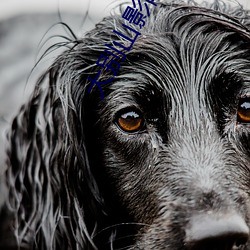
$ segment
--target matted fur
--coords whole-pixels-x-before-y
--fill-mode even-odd
[[[91,83],[86,80],[88,76],[94,78],[100,67],[95,63],[108,44],[117,41],[127,46],[127,42],[116,35],[114,29],[133,37],[122,25],[125,21],[120,13],[106,18],[84,37],[71,41],[67,50],[59,56],[38,82],[31,98],[22,108],[14,120],[10,131],[6,178],[9,192],[3,216],[9,229],[1,233],[3,249],[16,245],[22,249],[81,249],[88,250],[123,249],[170,250],[185,249],[185,229],[192,215],[202,212],[213,211],[224,213],[236,210],[250,226],[249,193],[249,183],[250,129],[248,125],[236,124],[236,112],[239,98],[250,91],[250,23],[248,13],[240,7],[231,7],[227,4],[219,1],[199,6],[192,2],[157,3],[157,7],[153,6],[139,37],[126,57],[114,81],[102,86],[105,97],[102,101],[99,89],[95,86],[91,93],[87,93]],[[140,133],[128,134],[121,131],[113,121],[122,108],[140,110],[145,119],[146,129]],[[102,73],[100,80],[106,80],[113,76],[111,71]],[[128,24],[135,29],[139,27]],[[243,249],[250,249],[249,245]]]

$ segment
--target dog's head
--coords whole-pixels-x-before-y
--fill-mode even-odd
[[[250,220],[249,168],[250,146],[250,45],[249,16],[241,9],[233,9],[220,5],[216,1],[210,9],[180,4],[170,4],[158,3],[150,9],[150,13],[141,29],[134,24],[126,22],[121,14],[105,19],[83,38],[75,41],[74,46],[59,57],[40,82],[31,101],[23,108],[22,119],[17,117],[14,121],[9,161],[12,169],[8,171],[11,196],[14,201],[20,234],[28,242],[36,234],[38,245],[45,247],[61,245],[93,250],[95,245],[101,249],[154,249],[249,249],[245,244],[248,240]],[[111,58],[118,61],[116,72],[102,68],[95,63],[106,48],[106,44],[121,51],[113,50]],[[130,44],[113,30],[117,31],[133,39],[136,34],[123,25],[123,23],[141,33],[129,51],[116,45],[119,41],[126,49]],[[101,68],[98,80],[109,83],[92,86],[90,79],[94,79]],[[126,56],[123,60],[121,52]]]

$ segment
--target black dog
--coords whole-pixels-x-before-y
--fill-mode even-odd
[[[157,6],[152,5],[143,28],[124,20],[121,13],[105,19],[83,38],[72,41],[71,47],[60,56],[39,81],[32,97],[21,109],[14,121],[9,135],[8,168],[6,175],[9,197],[2,211],[2,249],[100,249],[191,250],[218,249],[222,250],[249,249],[250,198],[250,19],[247,12],[240,7],[234,8],[216,1],[211,6],[199,7],[189,1],[190,5],[183,3],[160,3],[156,1]],[[125,48],[121,52],[127,57],[120,60],[122,54],[114,51],[112,57],[118,61],[115,77],[111,69],[102,69],[98,81],[114,80],[102,85],[103,101],[98,86],[89,87],[100,69],[96,62],[108,45],[118,49],[118,42],[127,49],[129,42],[113,31],[115,30],[133,39],[136,34],[122,25],[124,24],[141,33],[128,52]]]

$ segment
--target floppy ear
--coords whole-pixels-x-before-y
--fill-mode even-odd
[[[95,249],[91,236],[96,226],[96,218],[102,215],[103,201],[96,182],[92,174],[91,168],[88,157],[88,151],[85,140],[88,126],[87,108],[91,109],[91,102],[86,108],[86,99],[91,95],[87,93],[90,85],[87,80],[87,76],[93,76],[97,71],[95,64],[100,53],[96,40],[87,40],[76,41],[73,46],[61,55],[38,82],[29,102],[22,106],[20,111],[13,121],[12,127],[8,138],[10,143],[8,154],[6,177],[9,192],[7,206],[13,217],[14,224],[13,229],[18,246],[29,249],[33,247],[37,249],[72,249]]]
[[[100,23],[82,39],[76,39],[66,44],[67,50],[58,57],[37,83],[31,99],[21,107],[20,111],[13,121],[12,127],[9,133],[9,144],[6,177],[7,185],[9,192],[6,204],[11,215],[13,223],[13,232],[15,236],[17,245],[24,248],[51,249],[96,249],[92,238],[96,230],[106,227],[100,225],[104,221],[108,221],[104,207],[104,200],[99,190],[98,184],[93,173],[89,157],[90,150],[86,141],[93,133],[89,115],[95,116],[96,108],[101,100],[100,90],[97,85],[90,89],[92,82],[88,79],[94,79],[100,70],[100,66],[96,65],[99,57],[108,46],[114,46],[114,41],[119,41],[123,48],[128,47],[127,41],[121,38],[114,29],[120,31],[135,40],[135,31],[131,32],[128,28],[123,28],[123,20],[119,15],[105,19]],[[115,49],[110,54],[117,58],[124,54]],[[104,73],[103,81],[108,80],[114,76],[110,69],[110,74]],[[91,145],[91,150],[96,146]],[[54,48],[58,47],[57,43]]]

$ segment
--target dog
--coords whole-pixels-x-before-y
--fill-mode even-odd
[[[250,16],[241,6],[232,7],[220,1],[199,5],[192,1],[176,1],[170,2],[146,1],[136,8],[142,9],[141,27],[135,22],[124,19],[126,5],[121,5],[120,12],[106,18],[83,37],[70,41],[67,49],[60,55],[39,80],[31,97],[14,119],[8,135],[9,147],[7,151],[7,169],[5,177],[8,194],[1,212],[1,249],[61,249],[104,250],[109,249],[146,250],[202,250],[210,249],[231,250],[240,249],[249,250],[250,200]]]

